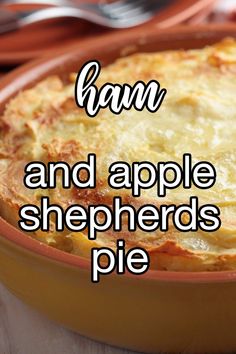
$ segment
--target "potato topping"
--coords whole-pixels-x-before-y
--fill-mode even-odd
[[[220,208],[222,225],[216,232],[190,232],[182,233],[170,226],[168,231],[144,232],[140,230],[133,232],[125,231],[118,233],[111,230],[98,234],[96,240],[89,242],[86,232],[72,233],[68,231],[57,232],[52,219],[49,233],[38,231],[31,235],[38,240],[61,250],[85,257],[89,257],[91,247],[105,246],[115,248],[117,238],[125,238],[127,247],[144,247],[150,254],[152,268],[165,270],[198,271],[227,270],[236,269],[236,107],[235,103],[236,81],[236,41],[226,38],[223,42],[198,50],[186,50],[155,53],[141,53],[119,59],[109,66],[103,69],[97,82],[99,88],[107,82],[132,85],[139,80],[146,82],[154,79],[167,89],[167,94],[160,108],[155,114],[145,110],[141,112],[131,109],[118,115],[112,114],[108,109],[100,111],[98,115],[92,119],[87,116],[85,110],[77,107],[74,101],[74,82],[64,84],[58,76],[51,76],[34,87],[20,93],[8,103],[0,121],[0,214],[13,224],[17,225],[19,208],[28,202],[38,205],[41,196],[48,196],[51,202],[66,208],[72,204],[80,204],[86,207],[90,204],[110,204],[114,195],[119,195],[130,204],[182,204],[189,200],[190,196],[197,196],[202,204],[215,204]],[[204,191],[193,186],[190,190],[181,187],[171,190],[162,198],[157,198],[155,188],[144,190],[140,198],[134,198],[129,190],[116,191],[110,188],[107,182],[107,172],[110,165],[117,161],[125,161],[129,163],[147,160],[155,164],[159,161],[174,161],[180,164],[185,153],[192,153],[193,163],[206,160],[213,164],[217,172],[216,184],[210,189]],[[81,160],[86,160],[89,153],[95,153],[97,157],[97,188],[89,190],[74,188],[64,189],[59,185],[56,189],[34,190],[26,189],[23,183],[24,166],[31,161],[51,162],[64,161],[72,165]]]

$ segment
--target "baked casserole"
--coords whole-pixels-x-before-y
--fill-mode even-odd
[[[96,118],[92,119],[87,116],[84,109],[77,107],[74,98],[74,73],[66,83],[57,76],[51,76],[32,88],[19,93],[7,106],[0,120],[0,165],[0,214],[13,225],[18,225],[20,207],[26,204],[39,205],[41,196],[48,196],[51,203],[59,205],[64,209],[73,204],[79,204],[86,207],[90,204],[99,204],[112,205],[113,197],[119,195],[128,203],[136,206],[149,203],[154,205],[167,204],[183,204],[193,195],[198,197],[201,204],[215,204],[220,208],[222,225],[220,229],[214,232],[201,231],[184,233],[177,230],[171,223],[167,232],[156,231],[148,233],[138,229],[134,232],[125,231],[121,234],[111,230],[97,234],[96,240],[90,241],[86,232],[57,232],[52,218],[50,232],[37,231],[30,236],[53,247],[84,257],[90,257],[91,247],[106,247],[115,248],[117,238],[124,238],[128,248],[138,246],[146,249],[150,255],[151,267],[155,269],[181,271],[207,271],[236,269],[236,129],[236,109],[234,103],[236,88],[236,40],[227,39],[213,46],[198,50],[186,50],[136,54],[119,59],[107,67],[103,69],[97,83],[100,87],[107,82],[133,85],[138,79],[147,82],[156,78],[168,93],[159,111],[153,114],[145,110],[139,112],[134,109],[115,115],[108,110],[101,110]],[[169,190],[165,198],[158,199],[154,189],[143,190],[141,198],[134,198],[129,190],[112,190],[107,183],[107,170],[112,163],[118,161],[134,162],[147,160],[155,164],[159,161],[174,161],[181,164],[182,157],[186,152],[191,153],[194,161],[209,161],[215,166],[217,173],[217,181],[211,189],[203,190],[193,187],[189,190],[180,188]],[[90,152],[97,155],[97,188],[89,190],[74,188],[64,189],[59,185],[54,189],[28,190],[23,183],[25,165],[32,161],[52,162],[65,161],[71,165],[79,161],[86,160]]]

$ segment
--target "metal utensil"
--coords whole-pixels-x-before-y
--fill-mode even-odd
[[[0,9],[0,34],[11,30],[15,30],[31,24],[47,20],[66,17],[82,19],[107,27],[114,28],[127,28],[139,25],[151,19],[159,8],[163,6],[163,2],[156,2],[156,0],[118,0],[111,3],[85,4],[69,6],[67,0],[62,0],[67,2],[67,6],[59,6],[47,8],[31,12],[27,14],[23,14],[14,13],[7,9]]]

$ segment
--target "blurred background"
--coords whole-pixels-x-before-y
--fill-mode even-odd
[[[68,51],[70,45],[77,45],[83,47],[83,42],[92,39],[102,40],[102,36],[120,31],[133,31],[132,24],[132,16],[136,13],[136,18],[141,22],[140,26],[144,32],[150,26],[157,28],[157,30],[181,24],[189,26],[199,24],[217,22],[231,22],[236,21],[236,0],[123,0],[104,2],[106,1],[60,0],[0,0],[0,34],[0,75],[2,75],[10,70],[14,67],[36,58],[52,53],[68,46]],[[45,13],[41,13],[41,21],[27,26],[23,27],[23,22],[27,22],[29,17],[33,15],[40,10],[44,10],[50,6],[51,13],[55,8],[65,6],[78,6],[85,10],[84,18],[89,17],[88,13],[94,11],[93,6],[105,6],[103,5],[114,6],[105,8],[105,14],[111,17],[125,17],[124,25],[132,28],[117,29],[99,25],[91,21],[70,17],[60,17],[56,19],[45,20],[46,16]],[[144,16],[139,19],[140,14]]]

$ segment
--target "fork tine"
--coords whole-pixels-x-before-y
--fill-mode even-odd
[[[145,3],[147,1],[145,0],[117,0],[110,3],[100,3],[99,5],[102,10],[111,16],[115,16],[120,13],[136,7],[141,3]]]
[[[115,20],[118,19],[122,20],[123,18],[129,20],[127,19],[133,18],[137,16],[141,16],[143,14],[147,12],[143,6],[141,6],[134,8],[130,8],[130,9],[126,11],[121,13],[117,13],[117,15],[113,15],[111,18]],[[149,8],[148,11],[149,13]]]
[[[145,10],[147,11],[140,12],[140,11],[132,16],[131,15],[128,17],[118,17],[113,19],[114,28],[115,27],[119,28],[126,27],[131,27],[147,21],[153,17],[153,11]]]
[[[150,14],[144,14],[139,16],[138,16],[129,20],[129,21],[126,19],[121,20],[117,20],[113,21],[112,26],[110,27],[117,28],[130,28],[141,24],[149,20],[150,20],[151,17]]]
[[[156,10],[161,8],[163,6],[164,0],[157,3],[157,1],[155,0],[135,0],[137,1],[131,0],[124,0],[122,1],[116,1],[113,3],[112,11],[110,10],[111,9],[106,7],[102,10],[105,14],[111,18],[123,18],[132,16],[136,16],[136,15],[151,11],[152,11],[154,14]],[[111,7],[112,4],[107,4]]]

